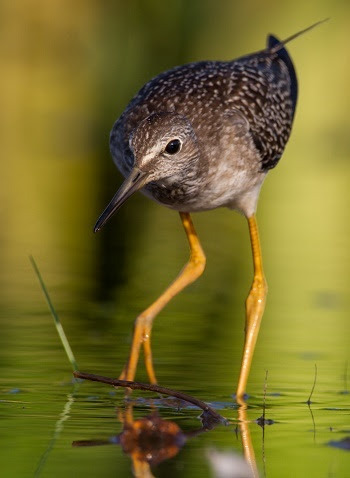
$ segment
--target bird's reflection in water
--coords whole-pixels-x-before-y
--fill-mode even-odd
[[[250,469],[250,475],[246,475],[256,478],[260,477],[259,476],[258,471],[256,463],[255,453],[251,437],[249,423],[247,416],[247,404],[244,399],[237,397],[238,409],[238,424],[240,432],[242,443],[244,457]]]
[[[136,477],[147,477],[152,475],[150,467],[158,464],[165,460],[174,457],[185,443],[187,439],[186,435],[175,422],[162,419],[159,415],[157,411],[146,417],[136,420],[133,419],[133,412],[131,404],[122,415],[123,426],[123,430],[119,437],[119,442],[124,452],[131,457],[133,466],[133,472]]]
[[[119,435],[112,437],[108,440],[92,440],[74,441],[72,445],[78,447],[114,444],[120,445],[124,453],[130,456],[132,463],[133,473],[135,477],[140,477],[145,478],[154,476],[151,471],[151,467],[175,456],[183,446],[187,440],[211,428],[215,425],[204,414],[201,427],[189,432],[184,433],[175,422],[162,419],[156,409],[149,415],[140,419],[134,420],[133,415],[133,403],[128,403],[125,409],[118,409],[118,417],[123,425],[123,430]]]
[[[118,417],[124,427],[120,434],[112,437],[108,440],[92,440],[74,441],[73,446],[79,447],[105,445],[111,444],[120,445],[124,453],[131,457],[133,474],[137,478],[149,478],[154,477],[150,468],[166,460],[170,459],[177,455],[180,450],[188,440],[214,428],[219,422],[213,420],[204,413],[201,417],[201,427],[185,433],[175,422],[161,418],[157,409],[151,399],[150,404],[154,411],[142,418],[134,420],[133,413],[133,403],[127,403],[126,407],[118,409]],[[247,478],[259,478],[249,427],[250,423],[247,418],[247,403],[240,399],[238,411],[238,428],[241,436],[244,458],[248,466],[244,468],[235,454],[223,454],[221,459],[220,453],[215,454],[215,460],[211,460],[213,453],[208,453],[208,457],[211,462],[215,476],[223,476],[220,470],[224,465],[224,468],[230,467],[230,474],[224,476]],[[183,403],[179,405],[178,400],[165,399],[167,407],[176,406],[182,408]]]

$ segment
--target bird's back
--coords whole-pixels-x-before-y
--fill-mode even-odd
[[[267,49],[263,51],[237,59],[233,63],[233,67],[236,77],[234,83],[234,99],[235,106],[248,119],[253,140],[260,156],[262,170],[268,170],[276,166],[283,152],[290,135],[296,107],[298,90],[297,79],[294,67],[288,51],[284,47],[275,52],[270,51],[281,43],[275,36],[268,36]]]

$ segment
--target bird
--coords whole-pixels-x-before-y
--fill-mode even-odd
[[[157,382],[152,360],[151,339],[152,325],[155,318],[171,299],[203,273],[206,263],[206,258],[192,221],[192,213],[224,207],[241,212],[247,219],[252,251],[254,272],[252,284],[247,299],[243,353],[236,392],[236,398],[245,397],[248,379],[267,296],[267,283],[264,274],[256,213],[260,189],[268,172],[278,164],[290,136],[296,109],[298,93],[298,81],[293,63],[285,45],[293,39],[318,25],[322,20],[281,41],[274,35],[268,35],[266,48],[230,61],[200,61],[178,66],[160,74],[145,84],[130,102],[112,128],[110,135],[110,151],[115,163],[125,180],[97,221],[93,231],[98,232],[132,194],[138,191],[162,205],[179,212],[190,247],[190,258],[178,276],[153,304],[138,315],[135,321],[130,355],[119,378],[134,381],[142,345],[146,369],[150,383]]]

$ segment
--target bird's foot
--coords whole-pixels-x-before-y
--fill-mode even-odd
[[[156,384],[157,382],[154,370],[152,356],[151,345],[150,341],[151,335],[151,329],[152,323],[148,319],[148,318],[141,314],[136,320],[130,354],[128,361],[124,367],[119,377],[120,380],[134,381],[140,353],[141,343],[144,350],[144,359],[147,373],[151,384]]]

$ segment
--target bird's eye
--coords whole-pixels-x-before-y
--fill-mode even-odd
[[[165,152],[171,155],[175,154],[180,151],[181,145],[181,141],[178,139],[172,139],[167,145],[165,149]]]

